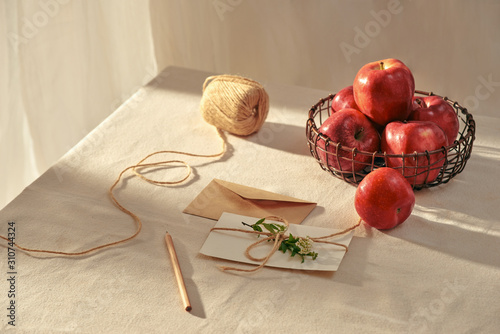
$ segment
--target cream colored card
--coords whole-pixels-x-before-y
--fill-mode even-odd
[[[305,256],[305,261],[301,264],[301,257],[297,255],[293,257],[290,256],[290,252],[283,253],[279,250],[271,257],[266,266],[304,270],[331,271],[337,270],[345,254],[345,249],[340,246],[315,242],[312,249],[319,254],[315,261],[309,256]],[[253,264],[257,265],[261,263],[248,259],[245,255],[245,251],[247,247],[258,240],[257,235],[234,231],[219,231],[215,230],[210,233],[200,251],[204,255],[245,263]],[[260,219],[224,212],[214,227],[221,227],[253,230],[249,227],[245,227],[242,222],[252,225]],[[291,233],[294,237],[319,237],[332,234],[341,230],[323,228],[319,227],[290,224],[287,234]],[[272,242],[265,242],[251,250],[251,254],[255,257],[263,257],[267,255],[273,246]],[[348,246],[353,236],[353,231],[337,236],[328,240]]]

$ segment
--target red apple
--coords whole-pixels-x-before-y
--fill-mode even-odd
[[[353,87],[352,85],[344,88],[339,91],[332,100],[331,105],[331,112],[334,113],[341,110],[341,109],[348,108],[359,110],[359,108],[354,100]]]
[[[332,100],[331,105],[331,113],[334,113],[342,109],[346,108],[350,108],[360,110],[356,103],[354,99],[353,87],[352,85],[344,88],[339,91]],[[374,122],[370,120],[372,124],[377,130],[381,134],[383,130],[383,126],[379,125]]]
[[[369,225],[378,229],[390,229],[402,223],[411,215],[415,202],[415,196],[411,186],[398,170],[386,167],[382,167],[370,172],[359,184],[355,194],[355,208],[359,216]]]
[[[409,68],[402,62],[396,59],[385,59],[383,60],[369,63],[363,66],[358,72],[354,80],[353,87],[354,97],[357,104],[360,109],[366,116],[379,125],[383,126],[394,120],[406,120],[411,111],[412,103],[415,87],[414,78]]]
[[[452,145],[456,139],[459,132],[459,121],[456,113],[453,107],[440,96],[429,96],[421,97],[415,96],[413,99],[413,110],[408,118],[409,120],[424,121],[431,121],[437,124],[445,133],[447,137],[447,145]]]
[[[319,128],[319,132],[331,140],[327,141],[320,137],[317,142],[317,152],[320,159],[323,163],[341,171],[361,171],[372,159],[371,155],[364,155],[358,154],[353,158],[352,150],[354,147],[357,151],[374,152],[379,151],[380,143],[380,138],[378,133],[369,120],[360,111],[350,108],[345,108],[329,116]],[[338,157],[335,153],[337,152],[336,146],[338,142],[340,146],[338,150]],[[358,161],[354,164],[350,159]],[[341,147],[349,151],[340,150],[340,147]],[[331,153],[326,154],[325,150]]]
[[[409,183],[415,186],[430,183],[436,179],[444,163],[445,155],[442,151],[426,155],[424,151],[430,151],[438,150],[447,145],[447,139],[445,133],[439,126],[432,122],[428,121],[411,121],[405,122],[395,121],[386,125],[381,137],[381,151],[391,155],[413,155],[404,159],[401,157],[395,157],[387,158],[387,166],[402,168],[404,163],[404,176],[407,177]],[[412,154],[417,153],[422,153],[417,157]]]

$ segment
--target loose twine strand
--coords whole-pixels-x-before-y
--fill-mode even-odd
[[[223,133],[220,129],[216,129],[218,135],[222,142],[222,148],[220,152],[215,154],[198,154],[180,151],[157,151],[146,156],[135,165],[129,166],[122,170],[113,184],[109,189],[108,193],[113,203],[122,211],[132,217],[135,222],[136,228],[135,232],[128,237],[112,242],[104,244],[78,252],[68,252],[40,249],[27,248],[15,243],[12,244],[19,249],[31,253],[41,253],[57,255],[72,256],[78,256],[85,255],[98,250],[118,245],[133,239],[140,233],[143,225],[141,219],[135,214],[123,206],[116,198],[113,191],[119,183],[123,176],[127,171],[132,170],[139,177],[144,180],[153,184],[162,185],[173,185],[182,183],[191,175],[192,171],[191,167],[187,162],[180,160],[169,160],[150,163],[143,163],[153,156],[161,154],[177,154],[194,157],[211,158],[219,157],[224,155],[227,149],[226,140]],[[172,181],[160,181],[149,178],[137,171],[137,168],[145,168],[157,166],[164,166],[173,163],[179,163],[184,165],[187,171],[185,176],[180,179]],[[10,242],[12,241],[4,236],[0,235],[0,238]]]
[[[289,227],[289,223],[285,218],[277,216],[266,216],[264,220],[272,220],[282,222],[286,228],[278,233],[264,232],[234,228],[215,227],[210,230],[213,231],[233,231],[252,234],[263,235],[267,236],[267,237],[255,242],[248,246],[245,252],[245,256],[251,260],[261,262],[258,266],[251,269],[245,269],[237,267],[225,266],[218,266],[223,271],[231,271],[246,272],[248,273],[257,271],[263,268],[268,262],[271,257],[279,248],[282,241],[288,239],[289,234],[285,234]],[[331,234],[319,237],[309,237],[310,240],[314,242],[331,244],[344,248],[347,253],[348,249],[347,245],[325,240],[337,236],[345,234],[353,230],[361,224],[361,217],[356,224],[344,230]],[[250,251],[261,243],[271,240],[275,240],[273,246],[267,255],[260,258],[256,258],[250,254]]]
[[[136,231],[130,236],[117,241],[104,244],[78,252],[66,252],[41,249],[36,249],[24,247],[16,243],[12,243],[7,237],[0,235],[1,239],[5,240],[24,251],[32,253],[41,253],[70,256],[84,255],[102,249],[124,243],[135,238],[140,232],[142,228],[142,222],[138,216],[123,206],[116,198],[113,191],[127,171],[132,170],[135,175],[148,182],[157,185],[177,185],[188,179],[192,172],[191,167],[188,163],[182,160],[171,160],[149,163],[145,163],[150,157],[161,154],[176,154],[193,157],[214,158],[223,156],[226,151],[226,141],[222,129],[234,134],[246,136],[258,131],[266,119],[269,107],[268,96],[263,87],[257,82],[243,77],[231,75],[209,76],[203,84],[203,93],[200,105],[202,116],[209,124],[214,125],[222,142],[222,150],[215,154],[197,154],[181,151],[159,151],[149,154],[137,163],[122,170],[113,184],[108,191],[110,198],[116,207],[133,218],[136,225]],[[148,178],[136,170],[140,168],[146,168],[164,165],[180,163],[186,168],[186,175],[182,178],[172,181],[160,181]]]

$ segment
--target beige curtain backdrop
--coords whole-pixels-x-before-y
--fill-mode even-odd
[[[500,1],[494,0],[411,0],[367,1],[221,0],[0,0],[0,158],[0,208],[9,202],[26,186],[42,173],[139,88],[167,66],[179,66],[219,73],[239,74],[259,81],[311,87],[334,92],[350,84],[359,68],[367,62],[391,57],[400,59],[412,69],[418,89],[432,91],[458,100],[474,114],[498,118],[497,109],[500,104]],[[481,144],[481,132],[478,128],[476,146]]]

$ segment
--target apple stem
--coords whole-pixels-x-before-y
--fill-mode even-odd
[[[354,136],[356,140],[360,140],[363,136],[364,128],[360,128],[354,135]]]
[[[380,70],[384,70],[384,62],[380,62]]]

